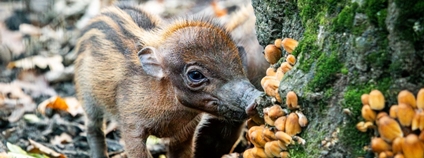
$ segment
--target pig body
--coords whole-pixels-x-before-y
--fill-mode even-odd
[[[129,157],[152,157],[146,147],[146,140],[149,135],[170,138],[168,157],[193,157],[193,152],[196,129],[201,121],[203,113],[224,120],[242,122],[248,117],[247,113],[254,108],[254,99],[261,94],[247,79],[243,65],[244,51],[235,45],[231,37],[223,28],[206,18],[192,17],[176,20],[169,24],[162,24],[160,19],[144,12],[138,8],[129,6],[109,7],[99,15],[91,20],[90,24],[82,31],[82,35],[76,47],[79,56],[76,61],[75,82],[78,98],[82,103],[86,112],[87,120],[87,137],[92,157],[107,157],[105,138],[102,128],[104,116],[110,115],[119,121],[126,152]]]

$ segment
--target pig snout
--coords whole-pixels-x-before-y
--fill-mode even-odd
[[[256,113],[255,106],[256,108],[256,104],[255,100],[264,92],[258,90],[247,80],[243,80],[241,81],[236,81],[230,82],[224,85],[221,90],[221,93],[218,94],[222,101],[224,101],[226,106],[222,108],[217,112],[224,115],[225,117],[238,120],[242,120],[247,119],[249,115],[252,115]]]

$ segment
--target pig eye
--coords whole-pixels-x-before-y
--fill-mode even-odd
[[[204,78],[205,80],[205,76],[201,73],[198,71],[189,71],[187,74],[187,75],[190,80],[190,81],[195,82],[201,82]]]

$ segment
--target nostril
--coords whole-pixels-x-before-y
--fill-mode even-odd
[[[256,107],[257,106],[256,102],[253,102],[253,103],[246,107],[245,111],[247,115],[248,114],[250,116],[257,114]]]

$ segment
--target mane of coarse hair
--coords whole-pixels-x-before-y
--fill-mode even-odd
[[[211,29],[216,32],[220,34],[221,37],[223,37],[223,40],[228,40],[228,42],[233,41],[231,34],[227,31],[225,27],[220,24],[214,19],[211,17],[206,16],[202,15],[196,15],[192,16],[186,16],[178,18],[157,29],[147,32],[146,31],[146,35],[141,36],[140,43],[144,46],[151,46],[155,47],[160,45],[167,38],[171,36],[177,31],[181,29],[192,27],[198,27]]]

